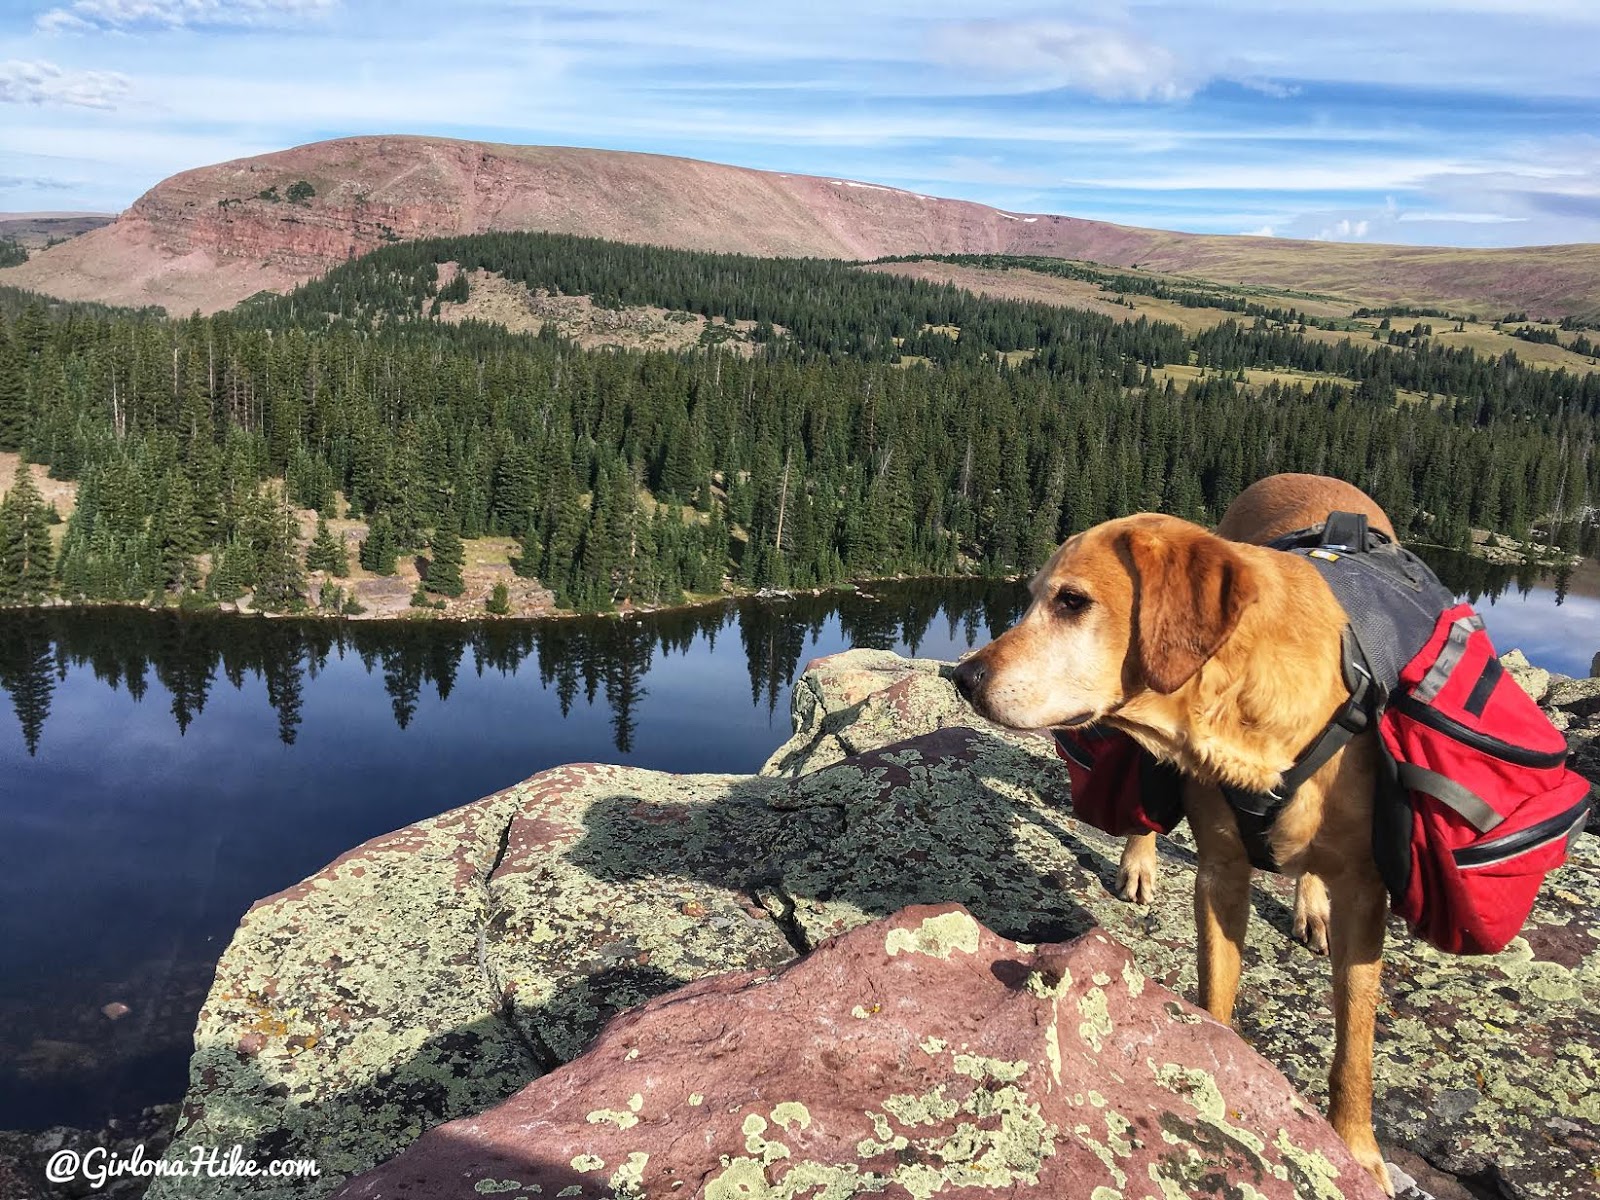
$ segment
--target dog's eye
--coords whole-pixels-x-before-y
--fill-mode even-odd
[[[1076,615],[1084,611],[1091,603],[1090,598],[1075,589],[1068,587],[1063,587],[1057,591],[1054,600],[1058,610],[1069,615]]]

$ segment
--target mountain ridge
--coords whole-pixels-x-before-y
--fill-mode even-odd
[[[537,230],[680,248],[776,256],[865,260],[898,255],[1003,254],[1079,259],[1121,267],[1139,267],[1236,283],[1332,294],[1360,303],[1403,303],[1578,317],[1600,316],[1600,244],[1487,250],[1313,242],[1149,230],[1056,214],[1018,212],[839,177],[765,171],[673,156],[596,149],[508,145],[406,135],[371,135],[326,141],[184,171],[153,186],[113,222],[0,272],[0,282],[66,298],[213,312],[263,290],[283,291],[357,254],[397,240],[467,233]],[[303,181],[313,193],[291,202],[288,188]]]

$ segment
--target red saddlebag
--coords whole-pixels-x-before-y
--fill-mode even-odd
[[[1160,762],[1125,733],[1111,728],[1090,727],[1055,730],[1057,750],[1066,763],[1071,781],[1071,798],[1075,817],[1114,836],[1170,831],[1184,819],[1181,804],[1181,777],[1173,766]]]
[[[1416,934],[1442,950],[1458,954],[1490,954],[1502,950],[1523,926],[1546,874],[1564,861],[1569,845],[1584,828],[1590,804],[1590,784],[1568,768],[1566,740],[1517,683],[1503,671],[1479,616],[1461,603],[1440,614],[1431,638],[1405,668],[1378,725],[1383,744],[1393,761],[1392,785],[1380,789],[1374,843],[1395,910]]]

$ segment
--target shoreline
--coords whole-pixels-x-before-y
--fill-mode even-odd
[[[616,607],[604,612],[588,612],[554,607],[534,612],[491,613],[480,605],[468,612],[460,602],[444,598],[441,608],[413,607],[396,612],[367,609],[359,613],[331,613],[314,609],[295,612],[270,612],[233,602],[218,602],[186,608],[181,601],[156,605],[141,601],[73,600],[58,597],[36,604],[0,605],[0,615],[110,609],[198,617],[230,617],[329,622],[440,622],[463,624],[511,622],[564,621],[587,618],[627,620],[645,616],[689,611],[739,601],[762,600],[776,603],[802,598],[818,598],[835,593],[860,592],[869,585],[941,582],[984,581],[1009,584],[1027,578],[1023,572],[991,576],[976,572],[955,574],[911,573],[880,576],[865,576],[830,585],[789,589],[736,589],[716,594],[699,593],[674,604]],[[1507,547],[1489,547],[1478,541],[1467,552],[1424,541],[1406,542],[1409,547],[1461,555],[1507,571],[1530,568],[1543,575],[1580,568],[1586,561],[1580,554],[1545,557],[1531,563]]]
[[[468,614],[418,607],[398,614],[368,611],[360,613],[330,613],[313,609],[297,612],[270,612],[225,601],[187,609],[180,603],[153,605],[142,601],[72,600],[56,597],[45,603],[0,606],[0,614],[40,614],[59,611],[141,611],[154,615],[169,614],[186,617],[222,617],[329,622],[445,623],[461,624],[612,619],[621,620],[700,609],[753,599],[777,603],[849,592],[871,595],[863,589],[869,585],[975,581],[1014,583],[1025,577],[1020,574],[989,576],[978,573],[960,574],[916,573],[884,576],[869,576],[825,586],[788,589],[741,589],[713,595],[701,593],[681,602],[650,606],[629,606],[601,612],[587,612],[553,607],[542,612],[495,614],[484,609]]]

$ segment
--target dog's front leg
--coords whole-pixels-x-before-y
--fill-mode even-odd
[[[1199,1003],[1218,1020],[1230,1024],[1241,972],[1242,952],[1250,914],[1251,867],[1232,813],[1218,791],[1192,784],[1185,787],[1185,808],[1196,841],[1198,860],[1195,895],[1195,911],[1199,956]]]
[[[1368,862],[1366,870],[1353,870],[1328,880],[1332,914],[1331,933],[1336,1045],[1330,1075],[1330,1123],[1362,1164],[1391,1197],[1394,1193],[1372,1126],[1372,1063],[1376,1011],[1379,1000],[1387,898],[1382,882]]]

